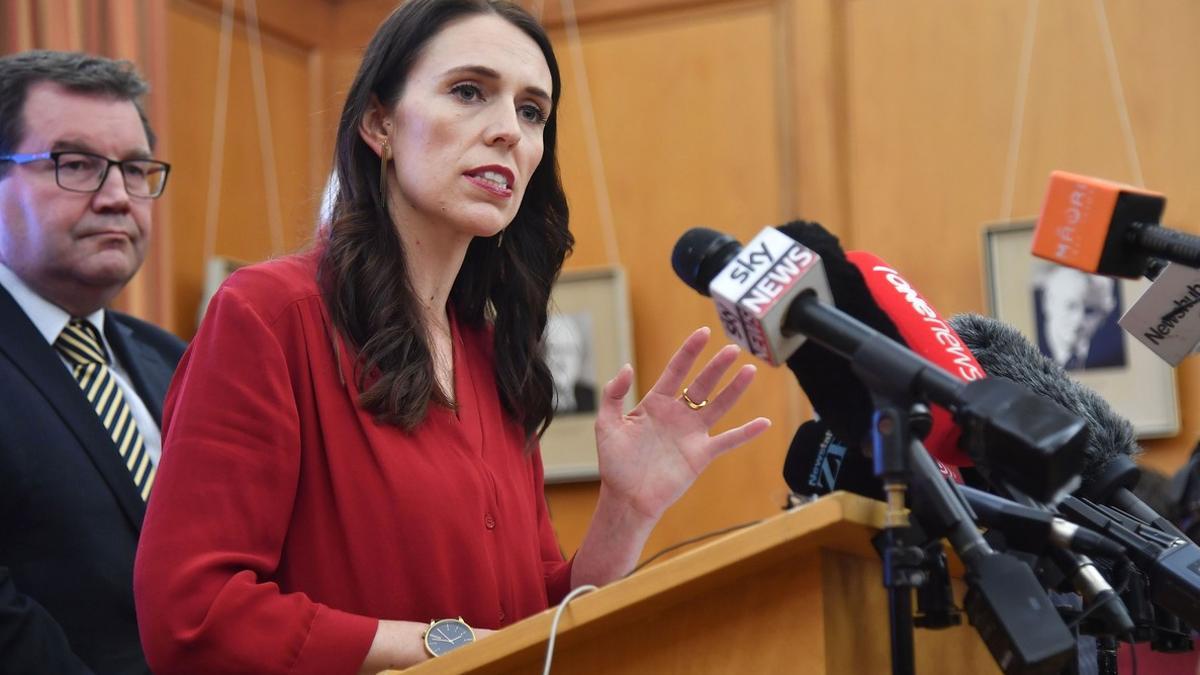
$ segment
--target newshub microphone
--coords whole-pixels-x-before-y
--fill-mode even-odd
[[[1056,170],[1051,175],[1048,188],[1034,234],[1032,253],[1036,256],[1089,273],[1135,279],[1146,273],[1152,257],[1180,263],[1193,267],[1200,267],[1200,238],[1159,226],[1166,202],[1162,194],[1114,182]]]
[[[1185,535],[1168,520],[1154,511],[1131,492],[1140,474],[1132,458],[1140,453],[1132,425],[1114,411],[1099,394],[1074,380],[1059,366],[1044,355],[1015,328],[992,318],[963,313],[949,320],[989,376],[1005,377],[1024,385],[1034,392],[1058,403],[1085,420],[1089,430],[1082,474],[1082,484],[1077,494],[1093,501],[1110,504],[1175,536],[1186,539]]]
[[[1119,320],[1119,325],[1167,363],[1177,367],[1185,357],[1200,349],[1200,310],[1196,309],[1200,301],[1200,270],[1175,263],[1169,263],[1157,276],[1150,286]]]
[[[787,357],[786,341],[804,342],[805,336],[851,362],[855,375],[873,391],[912,398],[914,402],[928,400],[952,411],[956,422],[971,430],[970,457],[991,480],[1009,483],[1036,498],[1050,502],[1078,481],[1077,469],[1086,434],[1082,421],[1058,406],[1003,378],[986,378],[967,383],[819,299],[829,294],[812,251],[788,238],[791,243],[779,241],[770,231],[754,239],[768,244],[746,250],[720,242],[725,236],[713,231],[691,231],[682,237],[672,257],[675,269],[690,287],[716,295],[722,320],[729,335],[757,353],[773,353],[776,360]],[[719,261],[695,259],[700,254],[719,257]],[[756,344],[760,341],[775,340],[767,346]],[[708,278],[699,277],[700,272],[716,275]]]

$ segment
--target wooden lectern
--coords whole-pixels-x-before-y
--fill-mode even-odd
[[[890,674],[887,598],[881,583],[880,562],[869,541],[883,523],[883,504],[841,491],[730,535],[573,600],[561,616],[551,672],[566,675],[627,673]],[[464,648],[404,671],[412,675],[456,673],[523,675],[541,674],[554,608],[549,609]],[[964,616],[962,626],[936,631],[918,629],[915,634],[917,672],[923,674],[1000,673],[988,651]],[[962,587],[957,583],[955,604],[962,605]]]

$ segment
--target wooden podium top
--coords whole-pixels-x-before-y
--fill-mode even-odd
[[[600,624],[614,621],[624,623],[646,618],[684,599],[698,596],[719,586],[819,549],[839,551],[862,557],[876,558],[869,535],[883,526],[884,504],[848,493],[836,492],[803,506],[768,518],[763,522],[728,535],[573,600],[564,611],[558,627],[558,645],[568,634],[595,632]],[[479,642],[403,671],[415,675],[446,673],[499,672],[540,657],[547,643],[555,607],[517,623]]]

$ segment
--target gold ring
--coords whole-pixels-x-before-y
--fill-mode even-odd
[[[708,405],[709,401],[707,399],[697,402],[691,399],[688,395],[688,390],[685,386],[681,395],[681,399],[690,409],[697,411]]]

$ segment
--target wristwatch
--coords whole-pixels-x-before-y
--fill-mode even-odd
[[[475,641],[475,635],[471,627],[459,617],[454,619],[431,620],[423,635],[424,646],[427,652],[434,657],[440,656],[460,647]]]

